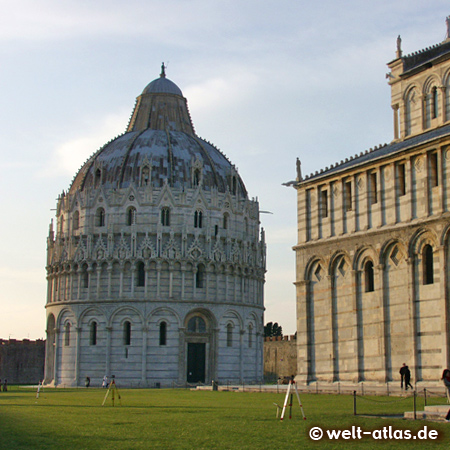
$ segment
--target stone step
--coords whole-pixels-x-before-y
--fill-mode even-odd
[[[429,405],[431,406],[426,406],[424,411],[416,411],[416,418],[423,420],[444,421],[447,414],[450,408],[450,405]],[[404,413],[404,419],[414,419],[414,411],[409,411]]]

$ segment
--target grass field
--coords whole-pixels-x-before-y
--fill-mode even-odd
[[[353,397],[343,395],[326,395],[302,394],[301,398],[307,420],[303,420],[298,403],[293,405],[293,419],[276,420],[276,408],[273,403],[283,404],[285,394],[174,390],[120,390],[121,404],[114,407],[110,398],[102,405],[106,390],[99,389],[46,389],[37,400],[35,390],[17,389],[0,394],[0,449],[10,450],[73,449],[184,449],[345,449],[360,448],[425,449],[448,444],[450,436],[450,424],[417,421],[413,422],[392,418],[379,418],[377,414],[401,414],[406,410],[412,410],[412,399],[401,401],[397,398],[374,397],[371,401],[358,400],[358,416],[353,416]],[[364,432],[391,426],[395,429],[410,430],[414,434],[425,426],[440,433],[438,440],[374,440],[369,435],[355,440],[350,439],[330,440],[327,436],[319,441],[312,441],[308,435],[309,429],[315,425],[324,429],[349,429],[353,426],[359,426]],[[420,398],[417,407],[423,409],[423,402]]]

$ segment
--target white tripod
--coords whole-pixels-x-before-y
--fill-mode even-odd
[[[292,379],[289,383],[284,403],[280,420],[283,420],[288,402],[289,397],[290,397],[290,401],[289,405],[290,409],[289,418],[290,420],[292,417],[292,413],[293,393],[291,391],[292,385],[295,390],[295,392],[301,409],[302,415],[304,420],[306,420],[306,416],[305,416],[300,398],[298,391],[297,386],[293,380]]]

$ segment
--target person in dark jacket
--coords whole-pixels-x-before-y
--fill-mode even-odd
[[[401,367],[399,372],[401,376],[401,389],[403,389],[404,380],[407,367],[405,363],[403,363],[402,367]]]
[[[411,378],[411,373],[407,365],[405,365],[405,373],[404,378],[405,386],[405,390],[409,389],[408,388],[409,386],[412,390],[413,388],[413,387],[410,382]]]

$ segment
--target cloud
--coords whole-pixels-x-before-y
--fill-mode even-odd
[[[115,114],[109,114],[99,121],[95,121],[95,126],[89,125],[90,131],[85,132],[85,128],[80,129],[79,132],[75,132],[79,137],[63,142],[54,149],[51,161],[49,161],[45,169],[39,174],[43,177],[52,177],[66,174],[72,176],[77,172],[80,167],[91,155],[114,137],[123,133],[129,117],[129,110]]]

